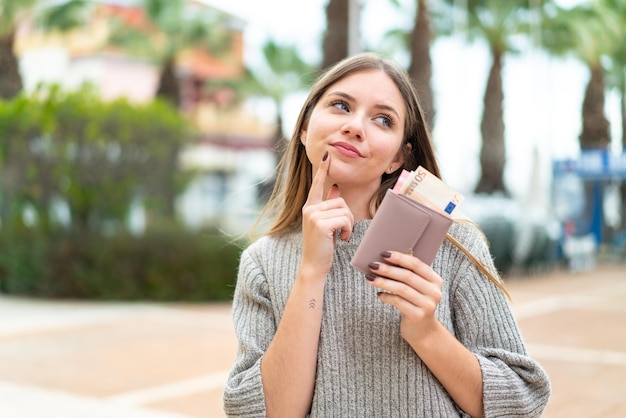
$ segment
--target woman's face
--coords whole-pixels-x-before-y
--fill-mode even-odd
[[[382,173],[398,170],[402,163],[400,148],[402,143],[407,110],[399,90],[390,77],[382,70],[367,70],[345,77],[328,88],[313,110],[306,128],[302,130],[300,139],[305,146],[307,155],[315,171],[327,150],[330,158],[329,177],[341,187],[361,187],[373,191],[380,185]]]

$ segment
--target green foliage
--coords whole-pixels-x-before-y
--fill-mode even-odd
[[[494,0],[467,0],[463,5],[453,0],[445,0],[445,3],[463,14],[467,13],[466,20],[462,26],[469,40],[474,41],[478,40],[485,41],[491,50],[511,53],[517,50],[514,40],[515,36],[520,34],[532,38],[534,27],[545,7],[551,4],[551,0],[537,0],[533,3],[526,0],[510,0],[506,1]],[[449,18],[447,25],[436,25],[448,28],[443,31],[449,34],[452,22]],[[453,12],[447,15],[452,16]]]
[[[602,55],[610,54],[623,45],[623,21],[610,3],[606,0],[583,4],[567,9],[556,7],[549,9],[543,22],[542,39],[542,47],[554,55],[561,55],[572,54],[586,64],[591,66],[600,64]]]
[[[53,87],[39,90],[33,97],[20,96],[10,101],[0,101],[0,292],[46,297],[135,300],[226,300],[231,297],[240,247],[215,231],[188,231],[176,222],[174,202],[192,173],[183,173],[177,164],[181,146],[193,138],[187,122],[173,107],[162,101],[141,105],[134,105],[124,100],[103,103],[89,87],[69,94]],[[129,232],[128,215],[136,201],[142,202],[147,214],[146,231],[139,236]],[[66,207],[65,219],[57,214],[59,205]],[[35,214],[30,220],[24,215],[29,211]]]
[[[5,231],[0,236],[0,290],[7,293],[43,297],[113,300],[200,301],[230,300],[232,296],[241,246],[215,231],[194,232],[175,227],[149,229],[143,236],[135,236],[125,232],[111,236],[67,230],[58,230],[48,235],[37,229],[22,228]]]
[[[531,245],[526,255],[520,262],[520,267],[523,273],[528,274],[541,273],[549,270],[555,265],[557,258],[557,249],[558,241],[549,235],[545,225],[533,225],[531,228],[531,234],[532,238]]]
[[[79,27],[88,21],[88,17],[91,13],[93,8],[93,3],[87,0],[65,0],[67,1],[52,3],[48,2],[44,7],[40,7],[39,13],[34,14],[35,21],[43,28],[65,32]],[[40,0],[39,3],[44,4],[44,2]]]
[[[148,58],[160,67],[157,96],[163,98],[176,106],[180,105],[180,90],[175,73],[176,60],[179,54],[186,50],[204,51],[225,61],[234,58],[231,54],[234,40],[233,32],[230,27],[232,18],[215,8],[203,4],[179,0],[141,0],[140,4],[151,29],[130,25],[124,19],[112,18],[110,22],[110,31],[108,43],[120,47],[134,56]]]
[[[209,88],[216,90],[224,87],[235,90],[238,100],[252,96],[261,96],[270,98],[279,109],[286,96],[296,91],[300,91],[309,86],[317,75],[316,67],[304,60],[295,46],[291,44],[280,44],[269,38],[262,47],[263,61],[256,66],[246,68],[245,76],[240,80],[210,80],[208,84]]]
[[[39,0],[3,0],[0,4],[0,37],[5,35],[9,32],[14,31],[17,26],[19,17],[23,14],[31,9]]]
[[[514,265],[514,247],[515,229],[511,220],[503,216],[495,215],[487,218],[480,222],[480,226],[487,239],[494,260],[494,264],[496,268],[502,275],[506,275],[510,272]]]
[[[44,0],[0,0],[0,98],[8,99],[13,98],[21,92],[23,85],[17,57],[15,41],[19,35],[18,29],[25,21],[28,26],[34,26],[39,29],[64,32],[73,29],[86,22],[88,13],[93,3],[86,0],[67,0],[60,2],[52,2]]]
[[[131,25],[117,17],[112,18],[110,23],[112,32],[109,39],[112,44],[122,47],[136,56],[145,57],[162,64],[172,59],[183,50],[189,48],[199,48],[209,51],[214,55],[221,56],[229,52],[232,42],[232,32],[228,29],[229,20],[228,16],[219,10],[209,6],[196,4],[182,0],[142,0],[140,4],[147,20],[155,30],[150,32],[143,28]]]
[[[487,239],[496,269],[504,276],[508,276],[513,272],[529,275],[548,271],[556,265],[557,259],[557,247],[558,243],[549,233],[545,224],[524,225],[530,229],[525,233],[530,235],[528,247],[523,254],[516,254],[516,248],[520,239],[513,220],[501,215],[491,215],[481,220],[480,226]]]
[[[39,261],[45,258],[47,243],[46,237],[42,234],[38,234],[33,230],[22,227],[13,228],[9,229],[7,226],[3,226],[0,236],[0,292],[4,292],[16,294],[31,294],[33,285],[38,279],[46,274],[47,266]]]
[[[54,228],[53,207],[58,200],[67,204],[72,224],[77,228],[100,230],[107,224],[125,222],[134,199],[143,199],[152,215],[158,217],[173,217],[174,196],[184,187],[186,178],[176,166],[180,147],[191,138],[186,121],[177,111],[160,101],[141,106],[133,105],[122,99],[112,102],[103,102],[88,88],[72,93],[62,93],[57,87],[46,91],[40,91],[32,97],[20,96],[9,102],[0,102],[0,156],[2,211],[2,222],[8,224],[20,223],[25,205],[36,209],[38,226],[45,228]]]

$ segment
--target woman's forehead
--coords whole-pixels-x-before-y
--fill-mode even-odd
[[[381,107],[391,107],[400,115],[406,114],[407,110],[406,102],[399,88],[391,76],[381,69],[370,69],[352,73],[333,83],[326,89],[322,97],[326,97],[335,94],[342,95],[355,100],[364,100]]]

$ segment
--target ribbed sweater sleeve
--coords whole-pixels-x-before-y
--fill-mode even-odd
[[[235,363],[225,388],[223,400],[225,413],[230,417],[265,417],[266,413],[260,367],[261,359],[276,331],[276,322],[274,318],[268,286],[264,273],[259,263],[258,252],[264,247],[260,245],[253,245],[244,251],[241,256],[236,288],[233,300],[232,315],[239,344]]]
[[[457,338],[477,356],[481,367],[483,378],[483,397],[485,418],[500,417],[518,417],[531,418],[540,417],[550,394],[550,384],[547,374],[537,363],[528,356],[521,334],[504,293],[485,277],[467,257],[451,250],[447,256],[459,258],[454,262],[443,262],[448,265],[459,265],[458,279],[452,285],[450,296],[453,305],[454,319],[453,325]],[[486,241],[483,236],[472,225],[458,225],[453,229],[457,239],[491,271],[496,272]]]

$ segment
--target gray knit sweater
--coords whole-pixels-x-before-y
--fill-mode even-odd
[[[318,357],[316,382],[310,417],[395,417],[402,418],[415,417],[432,418],[467,417],[453,401],[442,386],[402,337],[399,330],[400,314],[395,308],[379,300],[373,287],[366,282],[363,274],[350,265],[350,260],[371,221],[357,221],[349,243],[337,240],[333,264],[326,283]],[[540,417],[550,393],[549,379],[541,366],[528,356],[516,322],[504,294],[480,272],[463,252],[446,240],[434,260],[433,267],[444,280],[443,295],[436,312],[438,319],[478,358],[482,370],[485,417]],[[224,392],[224,408],[227,415],[233,417],[265,417],[265,406],[260,369],[260,360],[275,334],[300,263],[302,238],[299,232],[278,239],[265,237],[253,243],[242,253],[233,304],[234,325],[239,342],[239,350]],[[486,242],[478,230],[469,224],[455,222],[449,232],[487,266],[494,268]]]

